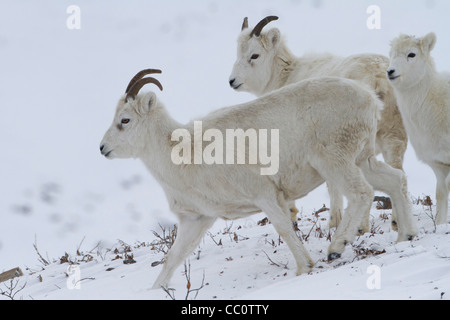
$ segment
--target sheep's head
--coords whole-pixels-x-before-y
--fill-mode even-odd
[[[393,85],[398,88],[408,88],[414,86],[421,81],[429,69],[434,67],[433,59],[431,58],[430,53],[434,47],[436,42],[436,36],[434,33],[430,33],[422,38],[418,38],[406,35],[401,35],[392,41],[390,55],[391,62],[388,70],[387,71],[387,75]]]
[[[153,83],[163,90],[162,86],[159,81],[151,77],[143,78],[145,75],[153,73],[161,73],[161,70],[151,69],[147,69],[138,73],[130,82],[124,95],[119,100],[113,122],[109,129],[105,134],[100,145],[100,151],[107,159],[138,157],[145,147],[145,142],[148,131],[144,128],[149,128],[149,122],[151,119],[151,113],[158,103],[156,96],[153,92],[138,95],[140,89],[147,83]]]
[[[264,90],[272,76],[272,73],[274,61],[280,41],[280,31],[274,28],[262,33],[262,29],[270,22],[279,18],[275,16],[268,16],[262,20],[252,29],[248,29],[248,19],[245,17],[238,40],[237,59],[234,65],[229,81],[231,87],[236,90],[250,92],[259,95],[263,94]]]

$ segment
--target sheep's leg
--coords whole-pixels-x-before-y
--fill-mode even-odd
[[[385,163],[391,166],[392,168],[402,170],[403,172],[403,162],[404,154],[406,150],[406,142],[398,140],[396,144],[393,138],[387,135],[385,143],[386,147],[382,151],[382,153]],[[391,226],[394,231],[398,231],[398,221],[397,212],[393,206],[392,213],[391,222]]]
[[[338,227],[342,219],[343,205],[343,197],[341,193],[340,193],[338,189],[328,183],[327,182],[327,186],[330,198],[330,213],[329,228],[331,228]]]
[[[329,228],[338,227],[342,219],[343,205],[343,197],[339,190],[328,183],[327,182],[327,187],[329,192],[330,200],[330,213]],[[370,209],[364,216],[360,226],[359,226],[357,234],[362,235],[370,230],[369,226],[370,226],[369,220],[370,218]]]
[[[383,148],[382,153],[384,161],[388,164],[395,169],[398,169],[403,171],[403,163],[404,155],[406,151],[406,145],[405,141],[401,141],[399,140],[396,144],[392,141],[388,141],[384,142],[389,146],[387,148]]]
[[[432,168],[436,176],[437,181],[436,188],[436,198],[437,202],[436,217],[436,224],[447,224],[448,206],[448,198],[450,186],[450,167],[443,165],[437,164],[433,164]]]
[[[403,170],[403,159],[406,149],[404,146],[405,143],[399,140],[397,144],[393,143],[395,141],[391,136],[387,135],[381,138],[377,136],[377,141],[381,140],[385,140],[381,148],[383,157],[385,162],[393,168]],[[391,218],[391,227],[393,231],[398,231],[398,220],[396,212],[393,207]]]
[[[390,196],[392,203],[393,211],[397,212],[398,228],[398,237],[397,241],[403,241],[410,240],[417,235],[417,230],[413,218],[411,205],[407,191],[407,182],[405,174],[400,169],[395,169],[371,156],[360,164],[360,167],[364,174],[367,180],[373,187],[376,190],[382,191]]]
[[[441,223],[447,223],[448,211],[448,201],[450,190],[450,167],[448,171],[447,169],[446,185],[447,189],[447,195],[444,199],[444,205],[447,204],[447,209],[444,209],[440,212],[442,212],[442,217],[440,218],[444,221]]]
[[[295,203],[295,201],[291,201],[293,202],[289,202],[289,209],[291,216],[291,220],[295,228],[296,225],[297,227],[297,215],[299,211],[296,206]]]
[[[408,143],[408,137],[404,128],[401,115],[397,105],[397,101],[392,88],[390,88],[385,92],[381,91],[381,99],[384,103],[384,108],[381,114],[381,118],[378,122],[378,130],[376,138],[376,145],[383,155],[384,161],[386,163],[395,169],[403,170],[403,161]],[[392,213],[391,226],[394,231],[398,231],[397,222],[397,213],[393,207]],[[380,84],[380,88],[384,86],[384,84]]]
[[[299,275],[303,273],[308,273],[311,271],[314,264],[307,251],[293,229],[292,224],[287,213],[289,209],[287,205],[280,201],[272,201],[264,199],[256,203],[262,211],[264,211],[278,233],[287,244],[295,259],[297,264],[297,270],[296,274]]]
[[[152,289],[156,289],[167,286],[174,272],[179,265],[188,258],[188,257],[195,249],[199,245],[200,241],[205,233],[213,224],[216,219],[208,217],[202,216],[198,218],[182,217],[180,220],[178,231],[174,244],[165,257],[165,262],[162,270],[158,277],[154,283]]]
[[[354,164],[349,163],[345,166],[333,168],[322,167],[320,173],[326,180],[329,184],[333,184],[348,200],[348,205],[342,220],[334,235],[331,243],[328,249],[328,260],[332,260],[338,258],[344,252],[346,244],[353,242],[365,214],[370,211],[370,208],[373,197],[373,190],[367,182],[359,168]]]

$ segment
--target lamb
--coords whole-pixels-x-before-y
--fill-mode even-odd
[[[249,92],[259,96],[293,83],[309,78],[321,76],[336,76],[356,80],[367,85],[373,89],[384,103],[385,107],[381,114],[376,135],[376,151],[383,154],[384,160],[393,167],[402,170],[404,154],[407,146],[407,136],[398,110],[393,92],[385,73],[389,63],[389,59],[381,55],[371,54],[364,54],[354,55],[346,58],[335,56],[330,54],[308,55],[301,57],[294,56],[288,48],[281,36],[280,31],[276,28],[263,32],[263,28],[270,22],[279,19],[275,16],[269,16],[262,20],[251,30],[248,26],[248,19],[245,17],[238,40],[237,58],[228,82],[234,90]],[[330,228],[338,226],[342,218],[343,206],[342,195],[328,185],[330,197]],[[360,233],[366,233],[369,228],[369,212],[367,212],[366,217],[360,229]],[[392,221],[392,229],[397,230],[397,219],[393,210]],[[296,212],[295,205],[292,203],[292,211]]]
[[[125,93],[119,100],[113,122],[101,141],[100,151],[108,159],[133,157],[140,158],[164,190],[171,209],[179,219],[178,235],[166,258],[162,271],[154,283],[153,288],[163,287],[167,285],[175,269],[195,250],[204,234],[218,218],[235,219],[264,211],[277,231],[288,246],[294,257],[297,265],[297,275],[310,272],[314,264],[307,251],[292,228],[287,203],[306,195],[326,180],[348,198],[348,207],[342,222],[336,231],[328,250],[329,260],[338,258],[345,249],[345,245],[352,242],[362,217],[360,211],[369,209],[373,195],[372,185],[390,194],[401,222],[398,234],[398,242],[410,239],[417,233],[409,221],[410,204],[407,199],[405,178],[403,172],[376,160],[374,156],[376,123],[376,117],[382,105],[374,93],[352,80],[330,77],[306,80],[283,88],[251,102],[219,109],[200,119],[184,125],[176,122],[168,113],[154,92],[138,93],[144,84],[153,83],[162,90],[161,82],[145,75],[162,71],[153,69],[140,71],[130,82]],[[278,139],[271,139],[267,147],[277,151],[279,168],[270,174],[262,174],[261,169],[265,167],[261,158],[255,163],[226,165],[191,162],[198,156],[195,145],[183,154],[183,159],[192,164],[175,161],[180,141],[178,133],[185,131],[195,136],[202,133],[195,129],[195,124],[201,121],[204,141],[208,132],[226,133],[229,129],[269,129],[278,131]],[[234,148],[232,155],[239,157],[238,149]],[[211,146],[205,142],[201,147]]]
[[[448,206],[448,198],[450,187],[450,73],[437,73],[434,61],[430,54],[436,43],[436,35],[432,32],[421,38],[405,35],[401,35],[392,41],[390,54],[391,62],[387,74],[394,88],[395,95],[397,99],[400,112],[407,132],[418,159],[430,166],[434,172],[437,180],[436,193],[437,205],[436,224],[447,224]]]

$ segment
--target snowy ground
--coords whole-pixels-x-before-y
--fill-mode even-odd
[[[98,152],[99,143],[113,116],[116,101],[123,92],[129,79],[136,71],[149,67],[162,69],[161,81],[166,89],[158,95],[178,121],[184,122],[218,108],[251,99],[252,95],[233,92],[228,85],[228,78],[235,58],[236,40],[244,16],[248,16],[252,25],[268,14],[278,15],[281,19],[274,23],[284,34],[292,51],[297,54],[327,51],[344,55],[366,52],[388,54],[390,40],[400,33],[422,35],[434,30],[439,38],[433,54],[439,70],[450,70],[447,58],[450,2],[442,0],[363,1],[359,0],[225,1],[75,1],[81,11],[81,30],[69,30],[66,26],[67,8],[73,1],[29,1],[3,0],[0,5],[0,104],[3,120],[0,129],[1,160],[0,175],[0,272],[20,265],[26,276],[19,281],[27,286],[15,297],[26,299],[88,299],[93,298],[168,299],[166,292],[148,290],[162,266],[150,267],[151,263],[162,259],[162,253],[151,251],[148,245],[134,248],[136,243],[151,243],[155,238],[151,230],[160,231],[158,223],[167,229],[177,222],[174,215],[170,213],[162,191],[140,162],[132,160],[107,161]],[[329,232],[326,226],[327,212],[319,214],[320,232],[315,230],[313,212],[329,202],[326,190],[323,186],[296,203],[301,210],[300,237],[313,230],[305,244],[316,263],[313,274],[295,277],[294,262],[285,245],[279,243],[272,225],[258,226],[264,214],[232,223],[218,222],[200,245],[200,259],[191,257],[192,287],[200,286],[204,272],[206,285],[198,292],[198,299],[273,299],[336,298],[381,299],[402,298],[450,299],[450,231],[448,225],[435,229],[425,207],[416,204],[414,211],[421,233],[413,242],[395,244],[396,234],[379,215],[391,213],[372,210],[375,232],[359,238],[345,253],[341,259],[330,264],[324,261],[329,240],[318,235]],[[408,148],[404,165],[412,198],[430,195],[434,202],[435,178],[430,169],[417,161],[412,149]],[[80,250],[85,253],[100,244],[92,253],[93,261],[80,264],[82,290],[68,290],[66,284],[67,263],[60,265],[58,260],[67,252],[75,259],[82,259],[75,251],[82,241]],[[118,239],[132,246],[135,264],[126,265],[107,249],[120,247]],[[381,8],[381,30],[369,30],[366,25],[368,6],[376,4]],[[186,281],[181,267],[172,280],[176,298],[183,299],[186,293]],[[371,265],[380,267],[381,281],[380,289],[370,290],[367,285]],[[41,264],[33,247],[34,242],[45,259],[58,261],[46,267]],[[223,239],[220,247],[212,240]],[[362,260],[361,252],[370,254]]]
[[[348,246],[341,259],[330,263],[325,260],[331,234],[327,227],[328,211],[318,213],[304,212],[298,222],[299,228],[298,232],[315,263],[314,271],[306,275],[295,277],[295,263],[287,247],[274,231],[273,226],[265,220],[263,214],[233,222],[219,221],[204,238],[201,244],[185,265],[180,267],[175,274],[167,291],[149,289],[162,267],[158,262],[164,257],[163,251],[167,249],[159,237],[152,235],[150,241],[131,244],[119,242],[107,248],[101,246],[87,249],[83,242],[48,265],[41,259],[41,265],[26,269],[25,275],[16,284],[15,299],[183,299],[247,299],[255,300],[300,299],[450,299],[450,226],[435,227],[430,216],[430,207],[419,204],[414,207],[414,213],[420,224],[420,234],[414,241],[395,244],[396,232],[390,231],[389,210],[376,210],[375,202],[372,211],[370,232],[357,238],[353,244]],[[7,292],[11,283],[5,283],[3,290]],[[162,238],[164,232],[159,228],[155,230]],[[171,236],[171,231],[167,228],[164,235]],[[188,278],[192,292],[188,293]]]

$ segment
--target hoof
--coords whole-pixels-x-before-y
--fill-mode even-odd
[[[393,230],[394,231],[398,231],[398,226],[396,221],[394,220],[391,221],[391,226]]]
[[[363,235],[368,232],[370,231],[370,229],[368,220],[366,221],[362,224],[359,227],[357,231],[359,233],[356,235]]]
[[[398,242],[407,241],[411,241],[415,238],[417,234],[413,233],[409,233],[411,234],[401,235],[400,234],[397,240],[397,244]]]
[[[156,290],[160,289],[167,288],[167,283],[157,283],[155,282],[151,288],[151,290]]]
[[[297,267],[296,276],[299,276],[303,274],[307,274],[311,272],[312,272],[314,265],[315,264],[311,261],[309,261],[309,262],[302,266],[298,265]]]
[[[329,254],[328,255],[328,262],[330,262],[341,257],[341,254],[339,253],[331,253]]]

